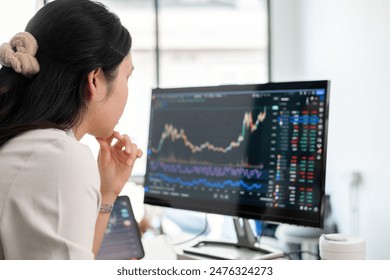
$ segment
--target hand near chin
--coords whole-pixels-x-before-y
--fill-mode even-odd
[[[101,190],[102,196],[109,195],[118,196],[131,174],[136,159],[142,157],[142,151],[138,148],[136,144],[132,143],[128,135],[122,135],[115,131],[110,137],[106,139],[96,138],[100,145],[100,148],[98,158],[98,164],[101,181]],[[111,144],[115,138],[117,140],[115,144]]]

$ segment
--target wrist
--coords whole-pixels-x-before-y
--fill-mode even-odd
[[[115,201],[118,196],[119,195],[113,192],[101,192],[101,203],[102,205],[105,204],[109,205],[114,204]]]
[[[112,192],[102,192],[101,195],[102,199],[101,200],[100,213],[107,214],[107,213],[109,214],[112,212],[114,205],[116,199],[118,195],[116,193]]]
[[[102,213],[106,213],[110,214],[112,211],[114,207],[114,204],[102,204],[100,208],[100,211],[98,212]]]

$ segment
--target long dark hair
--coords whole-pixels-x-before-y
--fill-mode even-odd
[[[118,67],[130,50],[132,41],[129,32],[124,28],[116,15],[108,11],[104,5],[86,0],[56,0],[46,5],[37,12],[27,25],[25,30],[33,35],[38,43],[38,50],[36,57],[40,66],[40,72],[34,76],[29,78],[17,73],[11,68],[3,66],[0,70],[0,147],[14,137],[29,130],[41,128],[50,128],[69,129],[80,123],[86,112],[89,97],[85,92],[88,73],[101,67],[109,83],[116,77]]]

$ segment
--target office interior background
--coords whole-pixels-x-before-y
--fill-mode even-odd
[[[168,87],[255,83],[326,79],[331,80],[326,189],[331,198],[332,214],[340,232],[359,235],[366,240],[366,259],[390,259],[390,243],[387,239],[390,234],[390,114],[389,106],[390,102],[390,1],[383,0],[159,0],[157,14],[154,0],[108,0],[103,2],[118,15],[133,37],[133,56],[135,71],[129,82],[129,99],[118,130],[129,135],[142,149],[146,151],[151,89],[157,86]],[[15,33],[23,31],[27,22],[45,1],[24,0],[1,1],[0,42],[8,41]],[[146,161],[145,156],[135,167],[133,175],[144,175]],[[87,137],[82,141],[90,145],[96,155],[98,148],[93,139]],[[158,18],[158,35],[156,31],[156,14]]]

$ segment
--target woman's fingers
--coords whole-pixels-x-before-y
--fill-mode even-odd
[[[122,141],[124,142],[124,151],[128,154],[130,155],[132,152],[137,151],[133,149],[134,145],[135,147],[137,146],[133,143],[132,142],[129,136],[125,134],[124,133]]]
[[[141,149],[137,149],[137,158],[143,157],[142,156],[143,153]]]
[[[131,141],[130,137],[126,134],[121,135],[117,132],[116,131],[113,135],[113,136],[117,141],[113,146],[116,150],[121,151],[122,151],[128,156],[127,163],[131,165],[132,161],[135,161],[137,157],[138,158],[142,156],[142,151],[138,148],[136,144]]]
[[[121,135],[118,131],[114,131],[112,135],[108,138],[103,140],[98,138],[97,139],[101,147],[102,159],[106,160],[114,154],[109,153],[110,146],[114,148],[116,152],[119,159],[124,162],[129,166],[133,166],[136,159],[141,157],[143,153],[137,146],[136,144],[132,143],[130,137],[126,134]],[[115,144],[111,145],[113,138],[117,140]]]
[[[123,150],[129,154],[131,153],[131,145],[132,143],[129,136],[125,134],[124,135],[120,135],[119,133],[115,135],[115,139],[117,139],[117,141],[114,145],[113,147],[119,150]]]

